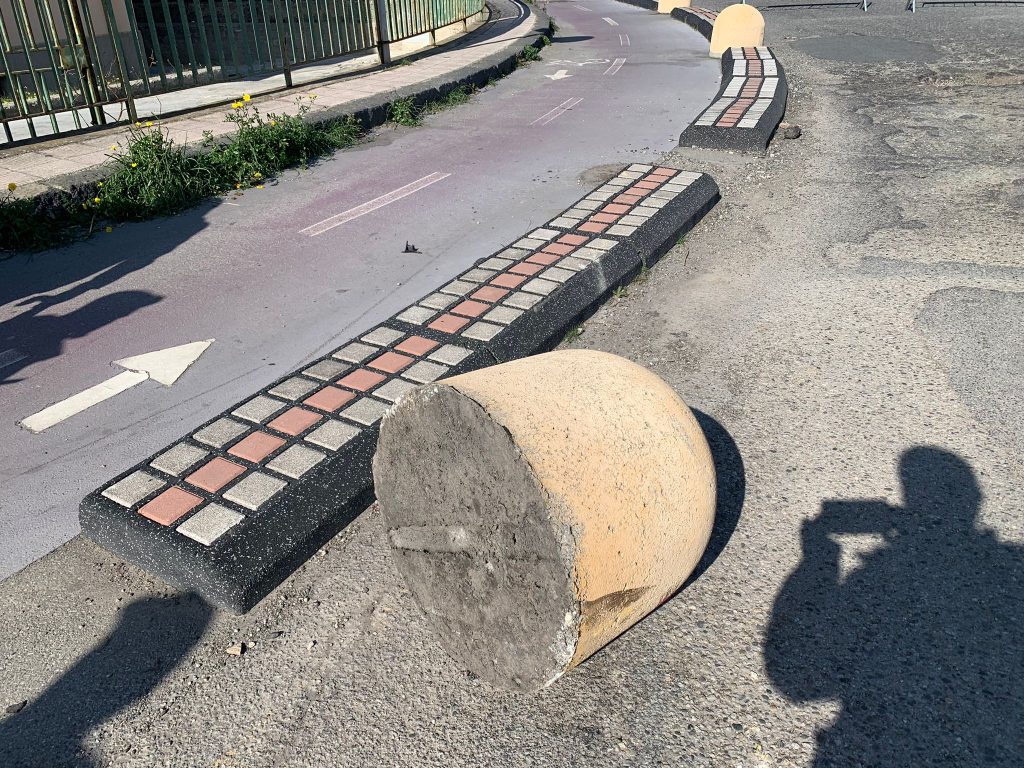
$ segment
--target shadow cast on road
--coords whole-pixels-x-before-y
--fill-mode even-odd
[[[746,484],[744,463],[738,447],[729,432],[713,417],[696,409],[692,410],[710,446],[716,474],[716,507],[714,523],[709,543],[698,565],[679,590],[683,590],[701,576],[723,552],[738,524],[745,496]]]
[[[132,274],[148,267],[205,228],[205,216],[217,203],[212,201],[170,218],[130,224],[111,235],[104,235],[60,249],[32,255],[22,255],[0,261],[0,317],[6,317],[0,324],[0,351],[17,350],[24,358],[0,367],[0,386],[18,381],[17,372],[29,365],[60,356],[67,340],[84,337],[147,306],[159,302],[162,297],[146,290],[109,291],[110,287]],[[69,302],[78,305],[70,311],[52,311]],[[93,294],[92,301],[81,301]]]
[[[83,741],[90,731],[148,694],[183,661],[201,637],[213,614],[212,609],[195,595],[181,597],[145,599],[130,604],[121,612],[119,621],[109,636],[54,682],[37,698],[22,709],[0,721],[0,764],[6,768],[73,766],[79,767],[97,765],[90,757]]]
[[[931,447],[917,447],[903,454],[900,465],[905,504],[900,508],[875,499],[824,502],[819,516],[804,523],[802,531],[803,559],[777,594],[766,639],[765,663],[772,682],[793,702],[835,701],[841,706],[837,719],[818,733],[815,766],[1018,766],[1024,754],[1024,547],[1003,542],[976,523],[983,493],[970,466],[954,453]],[[869,552],[859,547],[859,557],[844,557],[844,547],[854,535],[875,545]]]

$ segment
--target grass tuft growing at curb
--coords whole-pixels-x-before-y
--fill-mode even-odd
[[[317,159],[359,142],[365,131],[352,116],[332,121],[311,122],[306,119],[316,96],[298,98],[296,114],[263,114],[247,94],[233,104],[225,119],[235,127],[227,136],[214,137],[208,132],[200,146],[178,145],[161,126],[148,122],[130,126],[127,138],[111,146],[109,156],[113,170],[101,180],[49,191],[32,198],[15,198],[16,185],[10,184],[0,198],[0,260],[21,253],[58,247],[93,235],[97,230],[112,231],[112,225],[173,215],[211,198],[249,188],[262,189],[267,180],[289,168],[305,166]],[[479,89],[464,83],[440,98],[420,105],[411,97],[394,101],[389,107],[388,120],[405,126],[421,126],[423,117],[467,103]],[[515,57],[517,67],[539,59],[539,49],[529,45]],[[551,44],[545,35],[538,45]]]

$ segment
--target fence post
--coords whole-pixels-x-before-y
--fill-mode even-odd
[[[377,23],[377,45],[380,62],[382,66],[387,66],[391,64],[390,52],[388,44],[390,40],[387,6],[386,0],[375,0],[374,6]]]
[[[99,90],[97,85],[92,57],[86,37],[77,0],[67,0],[67,5],[74,29],[74,34],[82,48],[83,58],[82,70],[80,74],[83,80],[83,90],[87,95],[93,125],[106,125],[106,117],[102,107],[96,103],[99,99]]]

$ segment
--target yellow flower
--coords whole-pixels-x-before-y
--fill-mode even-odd
[[[256,185],[255,189],[263,189],[264,187],[261,183],[260,185]]]
[[[236,183],[235,187],[236,189],[240,189],[242,187],[241,183]]]
[[[254,178],[258,179],[262,178],[262,174],[259,172],[255,172],[253,175]]]
[[[142,123],[137,121],[136,121],[134,125],[136,128],[142,127]]]
[[[117,144],[113,144],[112,146],[111,144],[111,150],[116,150],[118,146]]]
[[[232,103],[231,107],[236,110],[242,108],[243,104],[240,102],[236,102]]]
[[[136,162],[132,162],[131,165],[132,168],[136,168],[138,165],[138,163]]]
[[[99,183],[98,181],[98,187],[102,187],[104,186],[104,182],[100,181]]]
[[[277,123],[276,120],[271,120],[270,123],[271,126],[276,126]]]
[[[16,190],[17,186],[17,184],[13,182],[9,182],[7,186],[8,190],[12,192]]]
[[[248,94],[243,94],[243,101],[245,102],[249,102],[251,99],[250,95]]]
[[[93,202],[97,204],[101,202],[101,198],[99,197],[94,197]]]
[[[151,127],[153,126],[153,122],[151,121],[147,121],[145,124],[146,127]]]
[[[106,226],[105,228],[105,232],[108,233],[112,233],[113,229],[112,226]]]

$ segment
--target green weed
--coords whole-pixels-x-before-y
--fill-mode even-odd
[[[585,329],[583,325],[581,324],[570,329],[565,335],[563,341],[564,344],[571,344],[577,340],[583,333]]]
[[[420,125],[422,121],[422,111],[416,104],[413,98],[410,97],[397,100],[390,105],[389,112],[389,117],[391,121],[400,125],[414,127]]]

